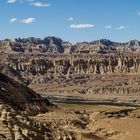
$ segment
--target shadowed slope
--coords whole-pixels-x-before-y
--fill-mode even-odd
[[[0,73],[0,102],[6,104],[7,104],[17,109],[24,111],[29,114],[34,114],[46,112],[48,111],[48,108],[46,107],[50,106],[50,105],[49,101],[43,98],[38,94],[29,88],[11,79],[3,74]]]

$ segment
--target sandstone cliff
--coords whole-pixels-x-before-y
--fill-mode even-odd
[[[123,53],[114,53],[116,54],[104,55],[32,55],[20,55],[20,57],[17,55],[12,55],[4,58],[3,60],[6,64],[12,68],[17,71],[20,71],[21,75],[23,73],[33,76],[40,74],[50,74],[55,76],[56,75],[61,75],[61,74],[66,76],[78,74],[90,74],[88,75],[95,74],[135,74],[140,72],[140,58],[139,54],[131,53],[125,54],[127,53],[121,54]]]
[[[3,60],[10,68],[19,73],[23,80],[23,81],[27,81],[28,84],[34,86],[35,90],[38,87],[45,92],[51,93],[52,92],[56,93],[63,92],[72,92],[76,91],[79,93],[100,94],[104,93],[105,94],[109,93],[116,94],[140,94],[140,84],[139,80],[140,66],[140,57],[138,53],[113,53],[115,54],[101,55],[42,55],[44,54],[38,55],[19,55],[11,55],[4,57],[3,55]],[[44,84],[44,88],[43,90],[40,84]],[[40,89],[39,92],[43,92]],[[45,87],[48,87],[47,90]]]

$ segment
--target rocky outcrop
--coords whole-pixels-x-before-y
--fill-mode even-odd
[[[13,69],[17,71],[20,71],[20,73],[27,74],[32,76],[48,74],[48,75],[51,74],[52,76],[61,75],[68,76],[78,74],[88,75],[95,74],[136,74],[140,73],[140,58],[139,54],[123,54],[115,53],[117,54],[107,55],[57,55],[59,56],[51,55],[53,56],[44,55],[28,56],[24,55],[20,57],[16,56],[11,56],[7,58],[4,59],[5,63]]]
[[[71,43],[67,42],[65,42],[59,38],[53,37],[47,37],[43,39],[31,37],[32,38],[22,38],[24,39],[18,38],[14,40],[10,40],[8,39],[1,41],[0,42],[0,50],[1,52],[10,53],[66,53],[64,52],[69,53],[71,52]]]
[[[74,48],[76,49],[72,52],[75,53],[93,54],[97,53],[101,54],[105,54],[117,52],[139,52],[140,50],[140,41],[136,40],[132,40],[128,42],[124,43],[113,42],[109,40],[103,39],[99,40],[90,42],[87,42],[77,43]]]
[[[101,55],[46,55],[40,54],[42,55],[19,55],[10,55],[3,58],[4,63],[8,65],[12,69],[20,74],[21,78],[29,84],[34,85],[39,84],[38,86],[42,84],[46,85],[43,91],[59,93],[60,92],[75,92],[70,90],[77,90],[78,93],[99,94],[106,94],[110,93],[115,94],[140,94],[140,83],[139,79],[140,67],[140,58],[139,54],[135,53],[113,53],[115,54]],[[74,87],[72,89],[68,86]],[[65,88],[70,88],[66,90],[64,90]]]
[[[21,140],[28,139],[32,139],[47,140],[51,137],[52,131],[46,127],[42,124],[38,122],[36,122],[29,118],[28,116],[24,115],[20,112],[16,110],[15,110],[9,106],[8,105],[0,104],[0,139],[3,140],[16,140],[23,139]]]
[[[3,74],[8,76],[9,77],[22,84],[27,85],[28,83],[26,80],[22,78],[20,71],[17,71],[10,67],[4,63],[0,63],[0,73],[4,73]]]
[[[126,43],[119,43],[113,42],[109,40],[103,39],[97,41],[77,43],[73,45],[58,38],[52,37],[47,37],[43,39],[37,38],[26,38],[22,39],[8,40],[0,41],[0,49],[2,50],[0,53],[0,62],[3,62],[0,66],[1,71],[9,76],[14,77],[15,80],[26,85],[34,85],[38,84],[38,89],[42,83],[49,87],[48,89],[44,88],[43,91],[59,93],[63,92],[71,92],[69,89],[64,91],[64,86],[67,88],[72,88],[69,85],[73,86],[72,91],[76,89],[78,93],[101,94],[103,93],[106,94],[110,93],[115,94],[140,94],[140,81],[132,75],[138,75],[135,77],[139,77],[140,71],[140,55],[139,57],[140,42],[136,40],[131,41]],[[96,77],[97,75],[104,76],[108,75],[105,80],[102,80],[102,77],[99,77],[99,84],[94,86],[95,80],[98,84]],[[123,75],[131,75],[131,78],[129,80],[130,84],[126,84],[127,78]],[[114,75],[121,75],[120,79],[116,79],[117,82],[113,81]],[[17,48],[12,52],[8,49],[13,47],[13,46]],[[3,69],[3,65],[7,65],[7,69]],[[21,47],[24,51],[18,51]],[[106,80],[109,76],[112,80]],[[122,77],[124,77],[123,81],[121,81]],[[39,46],[43,46],[43,48]],[[87,78],[89,82],[88,84]],[[91,86],[90,81],[92,84]],[[109,82],[112,81],[112,83]]]
[[[22,111],[26,113],[26,114],[30,114],[32,115],[40,113],[47,112],[48,110],[48,106],[50,106],[50,102],[46,99],[43,98],[38,94],[29,88],[21,84],[20,84],[13,80],[3,74],[0,73],[0,103],[9,105],[14,108]]]
[[[76,140],[82,139],[91,140],[95,139],[100,140],[104,140],[103,138],[98,136],[91,130],[85,127],[91,122],[87,113],[88,112],[82,111],[77,111],[77,113],[73,112],[65,112],[61,110],[60,111],[62,112],[52,112],[44,114],[40,114],[36,116],[30,117],[24,114],[23,114],[19,111],[15,110],[9,106],[8,105],[0,104],[0,139],[3,140],[24,140],[28,139],[37,140]]]

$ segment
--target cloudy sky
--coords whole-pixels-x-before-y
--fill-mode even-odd
[[[124,42],[132,39],[136,39],[140,40],[140,0],[0,0],[0,39],[10,38],[25,37],[32,37],[30,36],[38,37],[53,36],[60,37],[65,40],[73,42],[84,41],[90,41],[104,38],[109,39],[115,41],[119,41]]]

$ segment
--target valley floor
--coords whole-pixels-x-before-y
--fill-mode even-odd
[[[44,114],[41,114],[35,117],[33,117],[34,120],[39,122],[46,123],[51,126],[52,130],[54,128],[57,133],[57,139],[65,138],[63,136],[69,137],[70,133],[77,140],[139,140],[140,138],[139,132],[140,128],[140,108],[124,107],[113,106],[95,105],[70,104],[60,103],[62,104],[57,104],[59,108],[59,109],[55,110],[55,111]]]

